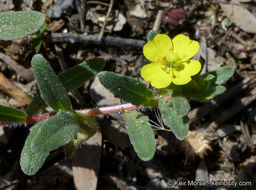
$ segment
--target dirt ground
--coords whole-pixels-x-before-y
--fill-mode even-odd
[[[14,10],[35,10],[46,14],[47,29],[40,37],[42,43],[40,49],[35,49],[32,43],[32,36],[12,41],[0,41],[0,104],[18,108],[24,110],[34,96],[39,92],[31,70],[31,59],[34,54],[39,53],[43,55],[51,65],[57,74],[85,60],[97,57],[105,58],[106,64],[103,70],[141,79],[140,70],[148,61],[143,55],[142,49],[147,40],[147,33],[153,29],[159,33],[168,34],[171,38],[180,33],[186,34],[191,38],[200,42],[200,55],[207,60],[203,72],[215,70],[224,65],[236,66],[235,75],[225,84],[226,92],[207,102],[191,101],[189,116],[191,120],[189,136],[183,141],[178,141],[172,133],[164,131],[155,131],[157,150],[153,160],[145,162],[140,160],[130,144],[122,114],[118,113],[109,115],[98,116],[99,132],[86,143],[82,144],[72,158],[65,158],[63,148],[53,151],[46,161],[42,169],[34,176],[27,176],[22,173],[19,164],[20,154],[29,130],[29,125],[16,125],[0,126],[0,190],[41,190],[45,189],[68,190],[76,189],[81,190],[128,190],[189,189],[256,189],[256,78],[256,0],[235,0],[231,1],[223,0],[191,0],[101,0],[97,1],[87,0],[2,0],[0,4],[0,12]],[[116,105],[124,103],[113,96],[100,85],[99,80],[95,77],[76,90],[69,94],[74,108],[78,110],[88,108]],[[23,93],[18,96],[8,94],[5,88],[20,89]],[[146,110],[153,120],[155,114],[151,109]],[[73,37],[74,34],[81,34],[80,38]],[[48,107],[42,113],[51,112]],[[205,185],[206,180],[214,183]],[[99,42],[98,38],[103,39]]]

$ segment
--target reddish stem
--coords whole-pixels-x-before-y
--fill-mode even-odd
[[[94,116],[104,114],[109,114],[118,112],[122,112],[132,110],[134,110],[138,108],[142,108],[144,106],[140,106],[138,107],[132,104],[128,103],[129,104],[125,104],[114,106],[105,107],[99,108],[93,108],[82,110],[76,110],[77,112],[82,113],[86,115]],[[28,117],[25,123],[21,123],[24,124],[34,124],[43,120],[47,120],[48,119],[55,114],[51,113],[47,113],[45,114],[39,114],[34,116]],[[11,126],[13,123],[4,122],[0,122],[0,126],[3,125],[7,125]]]
[[[125,104],[114,106],[105,107],[99,108],[95,108],[83,110],[80,110],[76,111],[87,115],[93,116],[103,114],[108,114],[112,113],[121,112],[137,109],[137,106],[136,106],[132,104],[128,103],[129,104]]]

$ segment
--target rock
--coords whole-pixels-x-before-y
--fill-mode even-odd
[[[1,0],[0,3],[0,12],[3,12],[12,10],[14,7],[13,0]]]
[[[129,11],[129,14],[138,18],[146,18],[147,16],[147,15],[144,9],[138,4],[137,4],[135,8],[133,10]]]
[[[120,99],[114,97],[114,95],[105,88],[100,82],[97,77],[96,77],[93,82],[90,88],[89,93],[93,100],[96,102],[97,106],[104,106],[119,105],[120,103]]]
[[[52,18],[60,18],[63,12],[69,8],[71,5],[72,7],[73,1],[74,0],[58,0],[57,3],[50,7],[47,12],[48,13],[46,14]]]
[[[211,48],[207,48],[207,53],[208,61],[207,65],[208,63],[207,67],[209,68],[207,68],[209,72],[212,71],[219,69],[223,64],[224,64],[225,60],[224,58],[220,56],[216,56],[216,52],[212,49]]]

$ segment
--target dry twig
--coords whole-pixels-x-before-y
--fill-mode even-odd
[[[1,73],[0,74],[0,90],[1,90],[8,94],[16,100],[20,106],[24,106],[28,104],[32,101],[32,99],[20,89],[14,85]]]
[[[12,67],[17,73],[18,74],[24,78],[27,82],[30,82],[34,80],[35,79],[31,68],[27,69],[20,65],[10,57],[9,56],[4,54],[0,52],[0,59]]]
[[[110,0],[110,4],[108,9],[107,14],[106,16],[100,32],[98,37],[99,41],[101,41],[104,33],[105,27],[107,23],[107,20],[110,15],[112,8],[113,8],[114,0]]]
[[[142,48],[145,43],[145,41],[141,40],[125,38],[109,36],[103,37],[102,40],[100,40],[98,39],[98,35],[94,35],[74,34],[70,34],[56,33],[52,33],[51,37],[52,41],[52,42],[73,43],[80,43],[88,45],[101,45],[112,46],[121,47],[138,48]]]
[[[164,13],[164,11],[163,10],[159,10],[157,14],[157,16],[153,26],[153,30],[156,32],[159,32],[160,26],[163,19]]]

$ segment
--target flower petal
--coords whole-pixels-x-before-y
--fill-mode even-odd
[[[188,74],[185,70],[185,69],[181,71],[177,71],[176,70],[175,75],[177,77],[173,78],[173,83],[176,85],[184,85],[191,81],[191,78],[189,74],[188,76]]]
[[[149,81],[150,81],[152,86],[156,88],[165,88],[169,86],[173,79],[171,74],[169,73],[168,73],[161,68],[162,64],[158,63],[153,63],[143,66],[143,68],[141,70],[141,75],[144,80]]]
[[[185,65],[185,70],[187,70],[188,74],[191,76],[196,75],[199,71],[200,73],[201,67],[201,63],[199,61],[191,59],[191,60],[188,61]]]
[[[199,50],[200,47],[198,42],[193,40],[189,39],[189,37],[182,34],[178,34],[180,35],[176,35],[172,41],[173,43],[174,48],[174,52],[178,54],[180,58],[189,59],[196,55]]]
[[[144,46],[143,49],[143,53],[146,58],[150,61],[152,62],[156,62],[162,59],[163,59],[163,57],[168,55],[172,49],[173,47],[172,42],[168,35],[164,34],[157,34],[152,41],[148,41]]]
[[[189,61],[181,63],[178,66],[177,64],[177,69],[174,70],[174,73],[176,77],[173,79],[173,83],[177,85],[182,85],[186,84],[191,81],[191,76],[196,75],[201,69],[201,65],[199,61],[195,60],[189,60]]]

